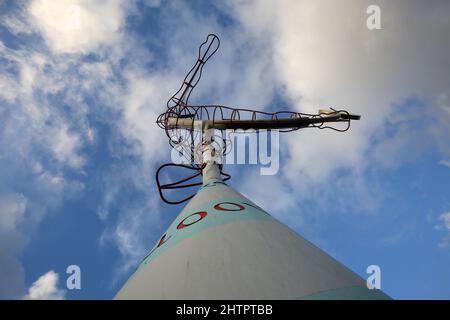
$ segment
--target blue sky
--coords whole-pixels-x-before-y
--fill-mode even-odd
[[[364,278],[367,266],[374,264],[381,266],[383,291],[395,298],[450,299],[450,101],[450,39],[449,2],[439,0],[428,6],[416,1],[376,1],[381,9],[382,30],[368,30],[366,7],[374,1],[345,1],[335,5],[325,1],[226,1],[218,3],[203,1],[45,1],[0,1],[0,299],[23,298],[111,299],[182,208],[163,204],[156,192],[154,173],[159,164],[170,161],[170,151],[166,138],[155,122],[169,97],[176,91],[195,58],[198,45],[212,32],[221,36],[221,49],[204,68],[204,76],[190,99],[194,103],[212,103],[274,111],[287,108],[294,111],[313,112],[328,106],[344,108],[363,116],[347,133],[308,130],[280,135],[280,171],[274,176],[261,176],[258,165],[229,165],[226,169],[233,177],[229,184]],[[82,290],[66,289],[67,265],[80,265],[82,276]]]

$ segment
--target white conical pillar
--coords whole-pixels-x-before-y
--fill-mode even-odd
[[[185,207],[116,296],[116,299],[372,299],[389,298],[380,291],[368,289],[364,280],[290,229],[276,220],[248,199],[217,179],[211,179]]]

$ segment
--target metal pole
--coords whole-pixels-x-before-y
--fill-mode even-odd
[[[230,129],[256,129],[254,130],[263,129],[278,129],[303,128],[313,124],[317,124],[333,122],[347,122],[350,120],[356,120],[360,118],[360,116],[356,115],[340,113],[337,112],[329,115],[325,115],[311,118],[307,117],[272,119],[238,120],[225,119],[209,120],[196,120],[192,118],[180,118],[172,117],[168,118],[167,123],[168,129],[183,128],[190,129],[194,127],[197,128],[200,123],[203,129],[217,129],[221,130]]]
[[[211,135],[211,130],[202,130],[203,138],[202,144],[203,148],[202,153],[203,158],[203,162],[205,166],[202,171],[203,179],[203,186],[213,181],[222,181],[221,178],[219,164],[223,163],[222,160],[222,152],[216,152],[212,144]]]

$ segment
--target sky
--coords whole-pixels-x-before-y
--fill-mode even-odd
[[[221,48],[204,68],[202,79],[192,95],[190,103],[224,105],[270,111],[283,109],[314,113],[330,106],[363,115],[346,133],[322,130],[306,130],[280,135],[280,169],[276,175],[261,176],[259,165],[229,165],[224,168],[233,175],[230,185],[365,279],[368,265],[380,265],[382,290],[395,299],[450,299],[450,29],[450,1],[386,1],[208,1],[42,0],[18,1],[0,0],[0,299],[111,299],[183,207],[169,206],[160,201],[154,178],[156,168],[170,159],[170,149],[163,131],[154,123],[195,61],[198,45],[212,32],[221,38]],[[367,29],[367,7],[373,3],[380,7],[381,29]],[[81,267],[81,289],[69,289],[66,284],[70,264]]]

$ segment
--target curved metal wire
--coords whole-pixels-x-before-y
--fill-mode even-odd
[[[199,166],[192,166],[181,164],[167,163],[162,165],[157,169],[156,174],[156,180],[158,188],[159,193],[161,198],[165,203],[174,205],[182,203],[189,200],[195,196],[195,193],[191,195],[180,200],[170,200],[164,195],[163,190],[177,189],[181,189],[194,187],[202,185],[202,181],[198,182],[183,184],[201,175],[203,169],[206,164]],[[177,181],[165,184],[162,184],[160,178],[161,171],[168,167],[183,168],[196,171],[197,172],[185,178],[183,178]],[[222,171],[222,166],[220,166],[220,174],[226,177],[221,181],[225,181],[230,180],[232,176]]]

